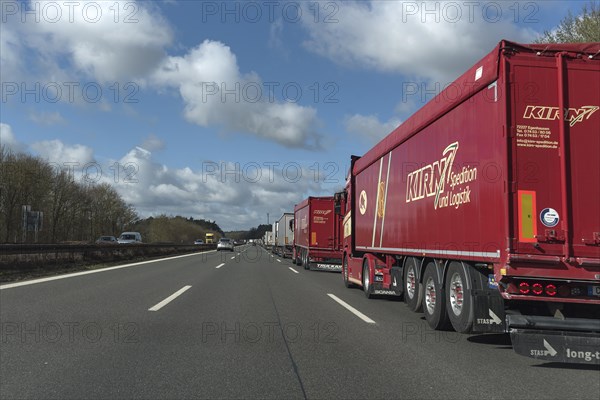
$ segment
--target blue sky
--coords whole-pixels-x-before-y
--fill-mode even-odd
[[[570,9],[576,15],[586,1],[483,2],[337,1],[312,2],[138,1],[30,1],[26,2],[2,0],[0,42],[2,97],[0,119],[0,143],[14,150],[38,155],[63,168],[74,168],[77,178],[111,183],[141,216],[164,214],[216,220],[225,230],[246,229],[280,216],[308,195],[326,195],[342,187],[351,154],[361,155],[433,96],[426,93],[407,94],[408,87],[441,88],[490,51],[502,38],[527,43],[544,31],[553,29]]]

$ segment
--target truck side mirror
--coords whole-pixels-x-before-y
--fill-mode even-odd
[[[336,193],[334,196],[334,212],[336,215],[340,215],[341,213],[341,200],[342,194],[340,193]]]

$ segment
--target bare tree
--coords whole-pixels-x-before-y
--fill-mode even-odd
[[[138,217],[133,207],[125,203],[113,187],[108,184],[97,185],[86,181],[78,181],[76,177],[64,170],[54,169],[52,164],[37,157],[21,153],[13,153],[5,147],[0,147],[0,242],[19,242],[23,236],[22,213],[22,205],[31,205],[33,210],[45,212],[44,231],[39,234],[38,239],[45,242],[74,241],[86,241],[95,239],[95,235],[116,234],[125,227],[130,227],[138,221]]]
[[[3,230],[3,242],[15,242],[19,240],[23,228],[21,222],[23,205],[31,205],[34,210],[41,210],[46,206],[49,184],[52,174],[52,169],[50,165],[37,158],[23,154],[15,154],[4,149],[0,149],[0,219]]]

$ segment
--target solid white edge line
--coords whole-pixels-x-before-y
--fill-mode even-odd
[[[354,314],[365,322],[368,323],[374,324],[376,322],[375,321],[371,319],[364,314],[359,311],[334,295],[329,293],[327,295],[339,304]]]
[[[222,263],[217,266],[216,265],[216,269],[218,269],[225,265],[225,263]]]
[[[149,309],[147,310],[150,311],[157,311],[169,303],[189,289],[192,286],[188,285],[187,285],[182,288],[157,304]]]
[[[289,267],[290,270],[297,274],[300,273],[294,269],[295,268]]]
[[[182,255],[165,258],[134,263],[98,269],[87,271],[78,272],[55,276],[13,283],[2,285],[0,285],[0,290],[8,289],[23,286],[63,279],[108,271],[142,265],[145,264],[149,264],[158,262],[204,254],[216,251],[217,250],[211,250],[211,251]]]

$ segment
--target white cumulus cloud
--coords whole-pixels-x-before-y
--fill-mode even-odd
[[[80,168],[89,163],[94,162],[93,150],[89,147],[80,144],[68,145],[59,140],[52,140],[35,142],[30,146],[38,155],[52,163],[55,163],[61,165],[75,165]]]
[[[20,152],[24,150],[24,145],[18,142],[14,134],[10,125],[5,123],[0,123],[0,147],[4,147],[7,151],[8,150],[15,152]]]
[[[305,195],[330,193],[324,186],[324,179],[314,179],[314,174],[307,168],[299,172],[291,169],[286,173],[282,166],[270,166],[257,164],[259,168],[251,168],[232,162],[213,162],[207,161],[201,169],[195,170],[188,167],[177,169],[171,168],[154,160],[151,152],[137,146],[121,158],[110,163],[111,167],[119,164],[119,172],[115,179],[113,171],[103,175],[103,180],[113,185],[126,202],[134,205],[139,214],[144,217],[166,214],[214,220],[225,230],[248,228],[266,222],[267,213],[271,214],[271,222],[282,213],[293,211],[293,206]]]
[[[130,1],[55,2],[35,0],[25,4],[31,12],[23,17],[22,11],[14,15],[7,15],[7,31],[17,32],[21,36],[23,45],[37,53],[39,65],[48,68],[47,75],[60,76],[64,74],[82,73],[101,82],[106,82],[142,78],[152,71],[165,56],[165,49],[172,41],[173,35],[168,24],[149,2]],[[67,65],[60,60],[68,60]]]
[[[360,137],[368,140],[374,143],[377,142],[386,136],[400,125],[401,121],[396,118],[392,118],[386,122],[381,122],[377,116],[373,115],[366,115],[356,114],[346,118],[345,125],[347,131]]]
[[[161,67],[153,76],[152,82],[161,86],[174,88],[178,90],[185,104],[184,115],[186,119],[203,127],[218,126],[227,131],[247,133],[276,142],[287,147],[316,149],[321,147],[321,136],[318,132],[319,122],[314,108],[301,106],[295,103],[271,101],[267,88],[255,72],[244,74],[240,72],[235,55],[228,46],[220,42],[207,40],[184,55],[165,59]]]
[[[519,28],[512,20],[513,14],[509,7],[512,3],[447,2],[433,1],[412,2],[396,1],[349,1],[336,3],[335,23],[315,23],[309,19],[303,20],[311,38],[304,43],[308,49],[341,64],[365,67],[381,71],[450,82],[480,58],[502,39],[529,42],[536,34],[531,30]]]

